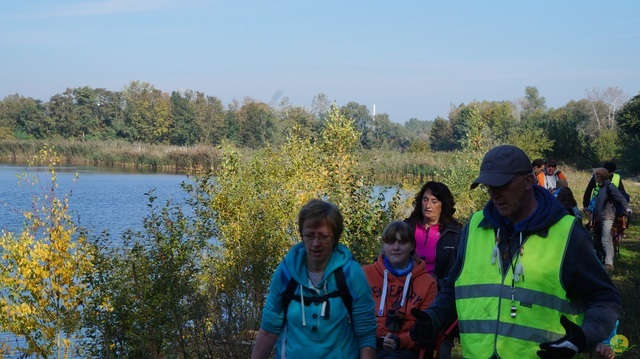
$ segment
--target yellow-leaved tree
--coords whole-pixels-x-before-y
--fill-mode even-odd
[[[54,149],[45,145],[29,164],[33,168],[48,168],[44,181],[36,174],[22,174],[20,182],[41,189],[42,193],[34,196],[31,210],[24,210],[25,223],[21,233],[3,232],[0,238],[0,286],[3,294],[0,298],[0,331],[14,334],[17,340],[11,344],[10,353],[39,358],[68,358],[78,353],[81,330],[81,312],[89,289],[82,279],[91,268],[92,250],[72,220],[68,210],[69,192],[63,196],[58,196],[58,181],[55,167],[61,161]]]

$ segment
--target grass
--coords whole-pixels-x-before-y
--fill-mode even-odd
[[[624,181],[625,189],[631,196],[631,203],[634,213],[630,217],[630,224],[620,245],[620,257],[614,261],[615,269],[612,274],[612,278],[618,289],[622,297],[623,309],[618,329],[618,334],[624,335],[629,341],[629,350],[625,352],[619,357],[628,358],[640,358],[640,305],[640,278],[638,275],[640,271],[640,207],[637,202],[640,198],[640,183],[629,180]]]

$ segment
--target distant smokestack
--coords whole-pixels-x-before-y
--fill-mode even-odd
[[[373,108],[372,116],[375,116],[376,112],[376,110],[375,106],[376,106],[374,103]]]

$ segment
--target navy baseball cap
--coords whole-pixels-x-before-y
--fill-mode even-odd
[[[531,161],[524,151],[515,146],[509,145],[501,145],[490,150],[485,154],[480,167],[480,175],[475,179],[471,185],[471,190],[480,184],[484,184],[495,187],[499,187],[506,184],[516,175],[528,173],[532,173]]]

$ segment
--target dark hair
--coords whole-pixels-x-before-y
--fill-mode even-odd
[[[396,220],[389,223],[384,229],[382,235],[382,242],[388,244],[395,243],[397,240],[410,242],[414,244],[413,245],[415,250],[416,243],[413,230],[410,225],[405,222]]]
[[[428,191],[442,203],[442,209],[438,223],[443,227],[453,223],[458,224],[458,221],[453,216],[456,211],[454,198],[450,190],[444,183],[432,181],[425,183],[421,189],[416,195],[414,199],[414,208],[409,218],[414,218],[420,221],[423,217],[422,212],[422,199],[426,191]]]
[[[571,213],[573,213],[571,209],[573,207],[577,207],[577,203],[574,197],[572,190],[568,187],[562,187],[559,191],[557,197],[558,201]]]
[[[343,217],[339,209],[335,204],[317,199],[312,199],[305,204],[300,210],[298,216],[298,226],[300,235],[302,236],[303,228],[306,221],[311,221],[307,224],[313,227],[320,226],[325,223],[331,228],[333,233],[334,247],[339,243],[339,240],[344,229],[344,222]]]
[[[543,159],[534,159],[532,162],[532,167],[536,166],[537,167],[542,167],[545,163]]]

